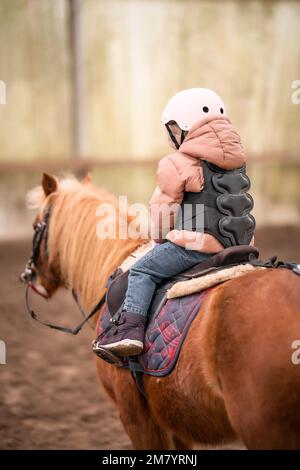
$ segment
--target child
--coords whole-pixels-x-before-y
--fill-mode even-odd
[[[238,134],[227,117],[224,104],[217,94],[207,89],[195,88],[181,91],[171,98],[164,110],[162,120],[167,130],[170,144],[175,152],[159,161],[157,176],[158,184],[150,202],[150,208],[154,210],[162,204],[172,205],[197,204],[204,204],[204,226],[199,238],[199,227],[193,225],[187,230],[184,225],[179,225],[179,230],[175,230],[175,218],[170,215],[169,220],[156,221],[152,229],[152,233],[156,232],[154,238],[158,245],[136,262],[129,272],[128,287],[122,311],[113,336],[99,341],[100,346],[120,356],[140,354],[143,349],[144,333],[148,310],[157,285],[165,279],[173,276],[195,265],[228,246],[251,243],[255,224],[254,219],[249,213],[253,206],[252,197],[245,193],[249,186],[249,180],[245,174],[244,163],[245,159],[244,150]],[[236,170],[230,173],[234,178],[226,181],[222,179],[227,170]],[[172,228],[165,233],[169,222]]]

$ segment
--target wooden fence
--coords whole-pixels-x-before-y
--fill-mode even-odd
[[[0,161],[68,160],[77,156],[98,161],[135,159],[148,161],[153,155],[162,156],[167,150],[165,134],[160,123],[160,113],[168,98],[179,89],[196,86],[209,87],[216,90],[224,98],[232,120],[239,130],[248,153],[252,155],[275,154],[282,156],[300,152],[300,106],[292,102],[293,86],[300,77],[300,1],[188,0],[0,0],[0,78],[6,85],[6,104],[0,106]]]

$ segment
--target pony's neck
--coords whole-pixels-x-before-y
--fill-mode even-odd
[[[66,287],[75,291],[82,309],[87,313],[96,305],[105,292],[108,277],[135,248],[141,244],[141,240],[124,239],[108,239],[100,240],[96,233],[96,226],[99,220],[96,216],[96,211],[100,203],[104,201],[92,195],[79,198],[71,194],[56,201],[52,215],[52,228],[50,221],[49,247],[50,258],[56,257],[62,278]]]

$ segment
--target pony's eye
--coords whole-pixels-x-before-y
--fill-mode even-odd
[[[224,112],[223,108],[220,108],[220,113],[223,114]]]
[[[203,112],[207,113],[208,111],[209,113],[209,108],[206,106],[203,107]]]

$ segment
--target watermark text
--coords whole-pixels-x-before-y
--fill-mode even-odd
[[[0,365],[2,365],[6,364],[6,345],[4,341],[2,340],[0,340]]]
[[[4,81],[0,80],[0,105],[2,105],[6,104],[6,86]]]
[[[291,87],[293,91],[291,96],[291,100],[293,104],[297,105],[300,104],[300,80],[294,80],[292,83]]]
[[[292,354],[291,358],[292,364],[297,365],[299,365],[300,363],[300,340],[296,340],[291,344],[291,348],[295,350]]]
[[[96,211],[96,215],[99,219],[96,228],[96,232],[98,239],[102,240],[109,239],[124,239],[145,240],[151,238],[155,240],[167,239],[178,244],[184,243],[185,248],[190,249],[198,249],[202,242],[202,238],[204,230],[204,205],[187,203],[183,204],[171,203],[173,204],[151,204],[150,211],[147,205],[137,203],[128,205],[127,196],[121,195],[118,199],[118,204],[106,203],[99,205]]]

